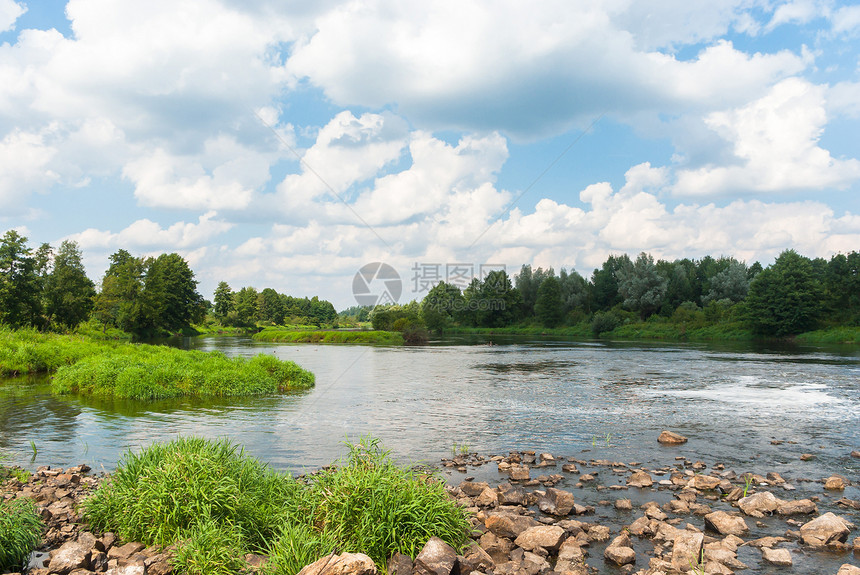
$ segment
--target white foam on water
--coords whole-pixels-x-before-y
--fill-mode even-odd
[[[843,400],[828,393],[828,386],[824,384],[777,382],[767,381],[757,376],[742,375],[735,378],[733,382],[722,383],[699,389],[680,389],[642,390],[649,394],[682,398],[711,400],[723,403],[736,404],[773,409],[806,409],[814,407],[833,407],[842,404]]]

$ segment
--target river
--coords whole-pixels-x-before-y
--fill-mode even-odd
[[[481,338],[450,339],[419,347],[328,346],[261,344],[242,336],[185,339],[180,345],[234,355],[271,354],[294,361],[316,374],[316,387],[311,391],[276,397],[141,402],[52,396],[45,376],[0,380],[0,448],[12,454],[15,463],[31,468],[45,464],[60,466],[87,463],[95,469],[110,471],[125,451],[182,434],[230,438],[273,467],[299,473],[320,467],[345,454],[344,441],[368,434],[378,437],[400,462],[435,461],[462,447],[487,455],[529,448],[561,455],[663,464],[669,452],[655,441],[661,430],[670,428],[691,438],[676,453],[749,471],[773,470],[816,477],[837,472],[857,478],[860,461],[848,455],[860,446],[860,351],[856,348],[787,348],[738,345],[582,342],[523,337],[493,338],[494,346]],[[813,461],[799,462],[801,453],[815,454]]]

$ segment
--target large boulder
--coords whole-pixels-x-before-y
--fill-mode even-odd
[[[302,568],[298,575],[374,575],[378,572],[373,561],[366,555],[358,553],[345,553],[340,555],[333,554],[323,557],[316,561]]]
[[[791,566],[793,563],[791,553],[786,549],[775,549],[767,547],[762,547],[762,556],[765,561],[774,565],[787,566]]]
[[[687,484],[687,486],[700,490],[713,490],[720,486],[722,479],[706,475],[697,474],[692,477]]]
[[[830,477],[825,480],[824,488],[828,490],[844,490],[847,485],[846,480],[842,477],[835,475]]]
[[[653,484],[653,480],[649,473],[642,471],[635,471],[632,475],[628,477],[626,482],[628,486],[640,488],[651,487]]]
[[[485,527],[498,536],[514,539],[529,528],[539,525],[537,521],[530,517],[506,513],[490,513],[485,520]]]
[[[470,497],[476,497],[480,495],[485,489],[489,488],[489,484],[486,482],[482,482],[464,481],[459,485],[459,489],[466,495]]]
[[[780,515],[788,516],[792,515],[817,513],[818,509],[816,504],[809,499],[799,499],[801,500],[782,501],[777,508],[777,513]]]
[[[671,562],[673,569],[683,572],[690,571],[692,567],[700,564],[702,556],[702,550],[704,538],[704,534],[700,532],[696,532],[685,530],[680,530],[674,540]]]
[[[850,564],[843,564],[837,573],[837,575],[860,575],[860,567],[857,567]]]
[[[521,533],[515,540],[516,545],[531,552],[537,548],[541,548],[549,550],[557,550],[566,536],[566,531],[559,526],[539,525],[528,529]]]
[[[499,505],[522,505],[525,500],[525,495],[522,489],[511,485],[510,483],[503,483],[498,486],[498,493],[497,497]]]
[[[565,516],[569,515],[574,506],[574,495],[570,492],[559,489],[552,488],[548,488],[544,496],[538,500],[538,506],[541,511],[548,514],[556,516]]]
[[[431,537],[416,558],[414,563],[413,570],[413,575],[450,575],[457,560],[457,555],[455,550],[451,546],[441,539],[437,537]]]
[[[71,541],[64,544],[55,552],[50,561],[48,568],[50,572],[65,575],[76,569],[88,569],[91,553],[91,549],[78,542]]]
[[[764,491],[739,499],[737,503],[740,509],[747,515],[759,518],[771,514],[778,509],[782,501],[777,498],[769,491]]]
[[[830,512],[820,516],[801,526],[800,531],[803,542],[814,547],[818,547],[846,541],[849,533],[851,524],[842,518]]]
[[[674,432],[664,430],[658,438],[658,442],[662,444],[669,445],[678,445],[686,443],[688,441],[686,437]]]
[[[704,516],[706,526],[722,535],[740,535],[750,530],[743,518],[735,515],[732,515],[724,511],[715,511]]]
[[[620,566],[634,563],[636,558],[635,553],[631,546],[630,539],[626,534],[622,534],[613,539],[604,552],[604,559],[616,565]]]

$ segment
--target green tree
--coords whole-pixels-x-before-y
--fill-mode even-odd
[[[227,282],[221,281],[216,288],[213,299],[214,301],[214,306],[213,311],[216,317],[223,320],[229,313],[235,309],[234,297],[234,293]]]
[[[194,274],[184,259],[175,253],[161,255],[154,259],[147,260],[147,269],[144,279],[144,299],[147,304],[147,310],[151,315],[142,327],[157,330],[166,330],[176,332],[191,325],[198,307],[202,304],[203,299],[196,289],[198,283],[194,278]]]
[[[249,326],[254,326],[258,319],[258,293],[256,289],[252,287],[243,287],[236,293],[234,298],[235,302],[235,309],[238,321],[240,325]]]
[[[660,309],[668,282],[658,271],[654,263],[653,257],[642,251],[634,263],[626,263],[618,272],[618,286],[619,294],[624,298],[623,303],[626,308],[639,312],[642,319],[646,319]]]
[[[105,327],[112,325],[124,331],[136,334],[145,314],[143,296],[143,279],[145,271],[144,261],[131,255],[128,251],[121,249],[109,257],[110,264],[101,282],[101,288],[96,298],[93,314]]]
[[[746,305],[753,328],[757,333],[779,337],[797,334],[811,329],[815,326],[822,309],[823,290],[814,275],[811,261],[792,250],[783,251],[773,264],[755,276],[750,285]]]
[[[57,325],[72,329],[82,322],[87,320],[93,308],[94,299],[96,295],[94,283],[87,276],[83,265],[81,252],[76,242],[66,240],[62,242],[54,259],[53,268],[45,280],[44,293],[45,307],[49,318]]]
[[[522,298],[522,313],[524,317],[528,318],[535,315],[535,306],[538,296],[538,292],[544,280],[555,275],[553,269],[544,270],[539,267],[533,271],[530,265],[523,265],[520,272],[515,278],[515,286]]]
[[[27,244],[27,239],[14,230],[8,230],[0,240],[0,322],[15,327],[40,325],[42,312],[40,283],[37,273],[37,262]]]
[[[618,273],[625,266],[630,263],[630,258],[625,254],[618,256],[610,256],[602,265],[600,270],[595,269],[592,275],[591,281],[592,289],[592,299],[595,309],[602,310],[608,310],[623,300],[618,289],[619,284]]]
[[[828,263],[824,276],[824,286],[827,311],[832,319],[840,323],[860,325],[860,252],[853,251],[848,254],[835,254]]]
[[[710,279],[710,288],[707,294],[702,297],[702,303],[706,304],[711,301],[730,300],[735,303],[742,301],[746,298],[749,288],[749,281],[746,266],[742,263],[730,258],[727,266]]]
[[[453,324],[457,315],[466,305],[462,294],[457,286],[440,281],[437,285],[430,290],[423,300],[421,306],[421,315],[427,328],[438,333],[442,332]]]
[[[482,327],[502,327],[510,325],[520,317],[522,302],[522,297],[519,291],[512,284],[508,276],[504,270],[495,270],[488,273],[485,279],[481,282],[476,303],[476,314],[477,324]]]
[[[563,316],[563,311],[561,289],[560,283],[556,278],[551,276],[543,280],[539,289],[537,299],[535,305],[535,311],[536,317],[543,326],[551,328],[555,327],[561,323]]]
[[[589,298],[590,296],[588,282],[578,273],[574,269],[569,272],[565,269],[561,269],[558,281],[560,285],[563,314],[567,315],[576,310],[587,312],[590,306]]]
[[[258,296],[258,312],[261,320],[271,322],[276,325],[280,325],[284,324],[285,312],[283,301],[277,291],[271,288],[264,288]]]

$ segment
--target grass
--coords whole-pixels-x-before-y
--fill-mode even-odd
[[[31,329],[13,330],[0,325],[0,376],[6,376],[55,371],[61,367],[73,364],[86,357],[109,350],[117,349],[122,344],[116,341],[98,340],[82,335],[65,335],[39,332]]]
[[[253,358],[228,358],[221,352],[186,351],[162,346],[130,345],[87,357],[74,364],[60,368],[52,379],[52,391],[59,394],[77,393],[105,397],[140,399],[158,399],[188,396],[206,397],[274,394],[292,390],[311,388],[314,384],[314,375],[292,362],[279,360],[271,355],[261,354]]]
[[[808,332],[798,335],[795,339],[800,342],[805,343],[846,344],[856,344],[860,343],[860,327],[854,326],[843,326],[839,327],[834,327]]]
[[[230,441],[195,438],[180,438],[168,443],[151,445],[137,454],[127,453],[112,476],[82,503],[85,516],[95,530],[115,532],[123,540],[148,544],[176,545],[175,564],[178,574],[223,574],[240,572],[245,567],[241,558],[250,551],[265,554],[271,559],[265,571],[274,575],[293,575],[305,565],[333,551],[365,552],[384,570],[386,561],[396,550],[415,556],[430,536],[437,535],[459,549],[466,541],[470,526],[466,512],[447,496],[442,481],[394,465],[376,440],[365,440],[351,447],[349,458],[302,481],[276,472],[247,455]]]
[[[337,330],[313,331],[302,329],[283,329],[273,328],[264,330],[252,336],[254,340],[265,342],[298,343],[341,344],[366,344],[389,345],[404,345],[404,338],[399,332],[379,331],[343,331]]]
[[[0,572],[15,571],[21,570],[30,554],[40,542],[42,523],[31,500],[23,498],[6,501],[0,500]]]

